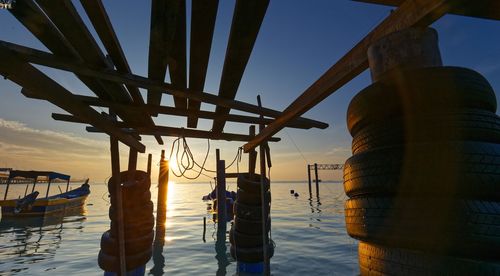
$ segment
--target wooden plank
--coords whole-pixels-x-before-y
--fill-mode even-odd
[[[124,73],[131,73],[131,70],[110,20],[101,0],[82,0],[80,1],[104,46],[109,54],[117,70]],[[135,104],[144,104],[144,101],[138,88],[131,85],[125,85],[130,94]],[[143,119],[148,125],[153,126],[154,124],[152,118],[148,116],[149,117]],[[159,144],[164,144],[160,136],[155,137]]]
[[[452,7],[449,0],[410,0],[406,1],[365,37],[315,82],[308,88],[291,104],[285,109],[284,114],[269,125],[251,141],[243,146],[246,153],[250,151],[267,139],[278,132],[291,120],[300,116],[357,76],[369,67],[366,53],[369,46],[374,42],[388,34],[397,31],[402,30],[415,25],[426,26],[443,16]]]
[[[115,109],[126,110],[132,110],[148,114],[160,114],[178,116],[189,116],[194,115],[198,118],[209,119],[213,120],[216,119],[220,119],[233,122],[255,124],[269,124],[274,120],[267,118],[255,117],[243,115],[230,114],[221,116],[216,114],[215,112],[207,111],[189,111],[167,106],[158,106],[148,105],[138,106],[127,104],[119,104],[108,101],[104,101],[96,97],[78,95],[74,95],[78,100],[86,103],[92,106],[107,107],[111,107]],[[305,129],[310,129],[311,125],[302,122],[292,121],[286,127]]]
[[[175,19],[179,6],[169,0],[152,0],[151,14],[149,50],[148,63],[148,78],[160,82],[164,82],[167,66],[167,60],[170,53],[175,31]],[[147,100],[148,104],[160,105],[162,93],[154,89],[148,89]]]
[[[257,0],[251,1],[241,0],[237,0],[234,12],[224,64],[219,89],[219,96],[228,99],[234,99],[258,34],[261,25],[270,0]],[[226,122],[219,120],[215,120],[212,129],[215,132],[222,132]],[[229,114],[230,108],[218,106],[215,111],[220,114]]]
[[[123,128],[122,131],[130,134],[147,135],[156,135],[176,137],[184,137],[206,139],[215,140],[236,141],[240,141],[245,142],[250,141],[252,137],[248,135],[241,134],[227,133],[215,133],[211,131],[198,130],[194,129],[177,128],[164,126],[156,126],[153,128],[147,128],[143,127],[133,128]],[[94,132],[98,133],[103,132],[97,127],[86,127],[86,130],[90,132]],[[277,137],[273,137],[268,141],[273,142],[278,142],[282,139]]]
[[[98,68],[110,68],[103,53],[87,28],[70,0],[55,1],[51,0],[37,0],[37,2],[42,9],[61,32],[68,40],[85,62]],[[103,82],[105,88],[112,100],[123,102],[130,102],[131,98],[129,94],[124,88],[124,87],[115,83]]]
[[[3,41],[0,41],[0,45],[12,51],[25,60],[33,63],[76,73],[82,75],[89,76],[114,82],[130,84],[138,87],[160,91],[168,94],[222,106],[251,113],[260,114],[270,117],[276,118],[281,116],[281,112],[267,108],[259,108],[258,106],[235,100],[231,100],[222,98],[207,92],[195,93],[188,89],[181,90],[174,87],[170,84],[151,80],[147,78],[132,74],[121,73],[114,70],[100,70],[92,69],[83,64],[79,64],[67,59],[62,59],[46,52]],[[298,118],[297,122],[309,124],[313,127],[324,129],[328,127],[328,124],[314,120],[303,118]]]
[[[218,0],[201,0],[197,1],[192,1],[191,24],[190,41],[190,54],[189,77],[189,88],[195,93],[204,90],[205,81],[206,77],[214,31],[218,6]],[[189,99],[188,104],[188,110],[195,112],[200,110],[201,103],[198,101]],[[196,128],[198,121],[197,116],[194,114],[188,117],[188,121],[187,126],[191,128]]]
[[[119,129],[108,123],[103,115],[100,114],[85,104],[74,101],[73,96],[70,92],[28,63],[17,58],[16,55],[0,45],[0,73],[6,78],[18,84],[33,93],[37,94],[53,104],[80,118],[85,120],[109,134],[114,136],[125,144],[136,149],[140,152],[145,152],[145,146],[131,136],[124,133]]]
[[[486,19],[496,20],[500,20],[500,1],[496,0],[483,0],[479,1],[461,1],[464,3],[449,10],[449,13],[453,14]],[[394,6],[400,6],[405,0],[353,0],[353,1],[369,3],[385,5]]]
[[[187,84],[186,37],[186,1],[184,0],[169,1],[178,6],[178,11],[174,19],[176,23],[167,23],[168,25],[175,24],[175,29],[174,36],[169,57],[168,58],[168,67],[172,86],[187,89]],[[184,98],[174,97],[174,103],[176,108],[183,109],[187,109],[187,100]]]

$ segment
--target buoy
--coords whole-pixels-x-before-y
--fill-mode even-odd
[[[293,190],[294,189],[290,190],[290,194],[294,194],[296,192]]]
[[[297,197],[300,195],[298,193],[294,193],[294,196]]]

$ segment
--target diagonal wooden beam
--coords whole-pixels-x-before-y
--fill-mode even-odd
[[[204,88],[212,42],[216,19],[218,6],[218,0],[199,0],[197,1],[192,1],[191,21],[190,44],[189,84],[189,88],[194,91],[203,91]],[[189,99],[187,109],[194,112],[200,110],[201,103],[198,101]],[[193,115],[188,117],[188,121],[187,126],[191,128],[197,128],[197,117]]]
[[[178,5],[178,11],[175,18],[176,22],[174,23],[176,27],[172,44],[170,54],[167,60],[171,83],[173,86],[181,88],[187,88],[187,73],[186,40],[186,0],[174,0],[175,4]],[[174,97],[174,103],[176,108],[187,109],[187,100],[184,98]]]
[[[262,115],[275,118],[280,116],[282,113],[273,109],[257,107],[258,106],[235,100],[228,100],[206,92],[197,92],[195,93],[188,89],[180,90],[167,83],[163,83],[151,80],[137,75],[121,73],[113,70],[98,70],[92,69],[83,64],[78,64],[68,60],[59,58],[49,53],[31,48],[26,47],[4,41],[0,41],[0,45],[11,51],[19,56],[24,60],[37,64],[72,72],[78,74],[119,83],[124,83],[147,89],[151,89],[172,95],[185,98],[192,99],[211,104],[218,105],[238,110]],[[310,124],[312,127],[324,129],[328,127],[328,124],[314,120],[303,118],[297,118],[296,122],[302,122],[306,124]]]
[[[464,1],[463,5],[459,5],[450,9],[449,13],[453,14],[486,19],[496,20],[500,20],[500,1],[496,0],[482,0],[478,1]],[[405,0],[353,0],[353,1],[369,3],[385,5],[394,6],[400,6]]]
[[[300,116],[340,88],[368,68],[367,51],[369,46],[376,41],[388,34],[414,26],[426,26],[430,24],[441,17],[452,8],[458,1],[446,0],[407,0],[376,27],[314,83],[308,88],[291,104],[286,108],[283,115],[277,118],[274,122],[269,125],[250,142],[244,145],[245,153],[253,149],[281,130],[291,120]]]
[[[257,37],[270,0],[255,0],[251,1],[243,0],[237,0],[235,7],[223,69],[219,89],[219,96],[228,99],[234,99]],[[215,120],[212,128],[214,132],[222,132],[225,122],[220,120]],[[231,109],[218,106],[215,111],[220,114],[228,114]]]
[[[6,78],[14,82],[33,93],[70,113],[83,119],[95,126],[101,129],[108,134],[115,137],[125,144],[141,152],[145,152],[145,146],[131,136],[123,132],[119,129],[106,122],[105,117],[97,112],[87,105],[75,101],[72,94],[56,82],[51,79],[28,63],[21,60],[13,53],[0,45],[0,73]]]
[[[131,70],[110,20],[101,0],[82,0],[80,1],[105,48],[109,54],[117,70],[124,73],[131,73]],[[130,94],[135,104],[144,104],[144,101],[138,88],[131,85],[125,85]],[[150,116],[144,119],[148,125],[152,126],[155,124]],[[163,142],[161,136],[154,137],[161,146]]]

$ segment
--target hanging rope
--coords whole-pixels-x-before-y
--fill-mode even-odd
[[[170,161],[174,156],[176,161],[177,167],[179,171],[177,172],[172,168],[172,173],[177,177],[184,177],[191,180],[194,180],[198,178],[202,175],[207,177],[213,180],[213,177],[204,173],[205,172],[212,173],[216,174],[216,170],[207,169],[205,166],[210,152],[210,141],[211,140],[207,139],[207,151],[201,165],[195,160],[190,148],[185,137],[181,136],[173,141],[169,157]],[[239,162],[241,161],[241,157],[243,153],[243,147],[238,147],[236,155],[230,164],[225,168],[226,170],[232,167],[236,162],[238,173],[239,171]],[[186,174],[189,171],[193,171],[198,174],[193,177]],[[175,149],[175,155],[173,154]],[[197,167],[195,170],[195,166]]]
[[[285,133],[286,133],[290,140],[293,144],[302,157],[306,162],[306,164],[309,164],[309,162],[304,155],[295,142],[292,137],[285,128]]]

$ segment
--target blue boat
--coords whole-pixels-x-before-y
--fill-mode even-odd
[[[78,188],[69,191],[70,176],[56,172],[44,171],[27,171],[11,170],[8,177],[4,199],[0,201],[0,205],[2,213],[2,217],[15,217],[38,216],[43,216],[51,214],[59,214],[67,212],[73,209],[78,209],[83,207],[86,199],[90,192],[88,180]],[[29,183],[26,187],[24,197],[19,199],[7,199],[8,192],[12,179],[20,177],[34,179],[31,193],[27,195]],[[50,186],[52,181],[57,179],[67,181],[66,192],[55,195],[49,197]],[[47,180],[48,185],[46,194],[44,198],[38,198],[39,192],[35,190],[37,180],[42,177]]]

